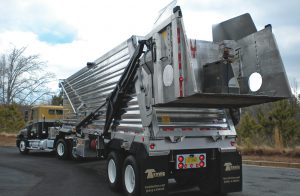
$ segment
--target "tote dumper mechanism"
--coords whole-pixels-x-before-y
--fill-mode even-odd
[[[64,119],[62,128],[53,128],[49,130],[49,140],[54,140],[52,149],[56,151],[59,158],[100,157],[107,159],[107,169],[108,183],[113,190],[122,190],[128,195],[165,195],[168,189],[168,179],[174,179],[180,185],[198,185],[201,191],[220,193],[242,191],[242,161],[235,144],[237,135],[234,126],[239,120],[239,108],[279,100],[290,97],[290,89],[282,62],[270,24],[258,32],[249,14],[245,14],[213,26],[213,42],[193,39],[188,39],[184,29],[182,12],[179,6],[175,6],[165,20],[156,25],[150,33],[143,37],[133,36],[68,78],[59,82],[64,94]]]

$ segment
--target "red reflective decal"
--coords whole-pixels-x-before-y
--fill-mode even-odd
[[[193,58],[197,57],[196,56],[196,50],[197,52],[196,44],[196,40],[194,41],[194,45],[193,47],[192,40],[190,40],[190,48],[192,55]]]

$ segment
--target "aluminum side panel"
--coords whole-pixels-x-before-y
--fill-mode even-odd
[[[82,120],[87,115],[105,102],[106,99],[115,87],[136,47],[138,38],[134,35],[133,37],[124,42],[96,60],[94,62],[95,65],[90,68],[85,67],[68,78],[61,83],[65,90],[64,100],[63,101],[65,110],[64,115],[66,123],[75,124]],[[113,123],[117,125],[117,129],[126,130],[134,130],[141,131],[141,121],[140,112],[135,93],[130,94],[131,98],[125,109],[125,114],[122,115],[122,120]],[[106,107],[102,107],[103,114],[85,129],[88,132],[93,129],[101,130],[104,124]],[[76,112],[76,113],[73,112],[72,107],[73,106]]]

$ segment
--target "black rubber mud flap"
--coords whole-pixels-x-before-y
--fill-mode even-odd
[[[242,160],[241,155],[237,152],[222,152],[220,158],[220,185],[221,191],[222,193],[237,192],[242,191]]]
[[[144,162],[141,166],[141,181],[142,179],[141,186],[141,195],[144,196],[149,196],[153,195],[158,196],[163,196],[167,195],[168,177],[168,156],[160,156],[150,157],[148,156],[147,158],[142,161]]]
[[[144,145],[137,145],[135,146],[139,148],[135,148],[137,160],[139,164],[140,176],[141,181],[140,186],[140,195],[143,196],[163,196],[167,195],[168,177],[168,172],[169,174],[168,167],[168,156],[148,156],[146,150],[143,146]]]

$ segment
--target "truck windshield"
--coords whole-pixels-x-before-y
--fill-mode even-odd
[[[61,110],[49,109],[48,112],[48,114],[53,115],[62,115],[63,114],[63,110]]]

